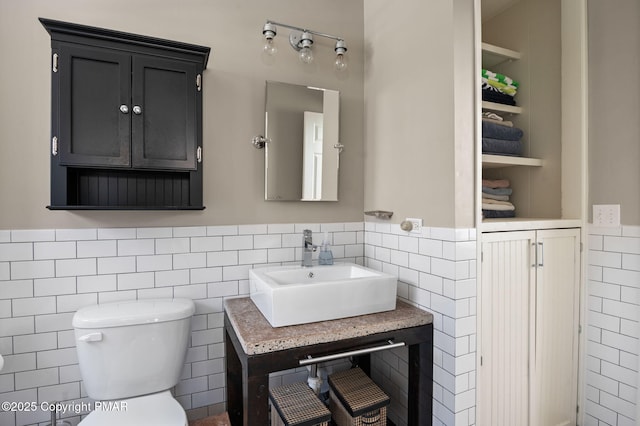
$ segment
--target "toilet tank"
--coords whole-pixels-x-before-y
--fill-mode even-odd
[[[75,314],[72,322],[75,332],[76,345],[80,369],[87,394],[95,400],[105,400],[120,399],[149,394],[166,390],[177,384],[183,368],[189,339],[192,317],[195,311],[193,300],[176,298],[122,301],[89,306],[79,309]]]

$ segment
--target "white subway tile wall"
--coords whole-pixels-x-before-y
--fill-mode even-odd
[[[585,426],[619,426],[636,425],[639,378],[638,365],[640,326],[640,227],[623,226],[619,227],[603,227],[589,226],[588,231],[587,288],[587,303],[586,388]]]
[[[196,300],[197,308],[186,365],[174,393],[193,418],[224,410],[223,298],[248,294],[248,269],[258,264],[300,262],[302,229],[329,233],[336,258],[342,258],[395,274],[399,277],[399,296],[435,314],[434,381],[434,425],[470,425],[475,423],[476,242],[474,229],[445,229],[425,227],[420,235],[404,233],[398,226],[373,222],[326,224],[289,224],[164,228],[139,228],[0,231],[0,353],[5,357],[5,367],[0,374],[0,400],[20,402],[88,401],[80,379],[70,319],[79,306],[125,299],[160,297],[189,297]],[[585,425],[634,425],[637,399],[640,305],[640,227],[597,228],[589,227],[587,279],[588,301]],[[399,425],[406,424],[407,350],[398,350],[377,355],[374,360],[374,377],[392,397],[391,418]],[[0,412],[1,426],[47,424],[49,413],[39,410],[32,412]],[[304,368],[272,375],[272,386],[306,379],[307,372]],[[64,418],[76,425],[81,416],[66,412]]]
[[[314,239],[319,244],[327,231],[336,259],[364,264],[364,222],[319,224],[268,224],[232,226],[45,230],[0,230],[0,351],[6,362],[0,374],[0,401],[35,402],[39,408],[34,411],[0,411],[0,426],[44,425],[51,419],[48,411],[39,409],[42,402],[62,401],[80,403],[89,401],[81,381],[71,323],[74,312],[82,306],[119,300],[164,297],[187,297],[195,300],[196,306],[187,358],[179,384],[175,388],[175,396],[193,419],[224,411],[225,397],[223,334],[223,298],[249,294],[248,270],[257,265],[301,262],[302,230],[309,228],[315,232]],[[272,375],[270,381],[273,386],[307,379],[307,369],[301,368]],[[61,417],[76,425],[84,413],[65,412]],[[325,373],[341,367],[340,362],[326,365]]]
[[[401,230],[399,226],[377,222],[365,222],[365,250],[366,266],[394,274],[399,277],[398,293],[401,298],[434,314],[434,376],[433,425],[475,425],[476,291],[476,229],[423,228],[420,234],[409,233]],[[372,359],[374,380],[392,397],[388,416],[396,425],[407,425],[406,415],[408,359],[406,348],[380,353]]]

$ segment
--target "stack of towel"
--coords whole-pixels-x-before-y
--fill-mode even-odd
[[[514,97],[516,95],[519,85],[519,83],[507,76],[484,69],[482,69],[482,100],[515,106],[516,104]]]
[[[505,179],[496,180],[482,179],[482,212],[484,218],[504,218],[515,217],[515,207],[509,200],[512,190],[510,187],[510,182]]]
[[[522,155],[522,144],[521,139],[523,135],[523,131],[517,127],[513,127],[513,123],[509,121],[505,121],[502,117],[495,113],[491,112],[484,112],[482,119],[482,152],[486,154],[491,154],[517,156]]]

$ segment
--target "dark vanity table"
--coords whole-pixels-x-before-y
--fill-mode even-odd
[[[225,300],[225,338],[227,409],[233,425],[258,426],[269,424],[269,373],[299,367],[302,360],[376,347],[382,347],[403,342],[408,348],[409,363],[408,378],[408,425],[432,425],[433,359],[433,315],[399,300],[394,311],[322,322],[275,328],[271,326],[248,297]],[[370,373],[369,355],[359,355],[358,364],[366,373]]]

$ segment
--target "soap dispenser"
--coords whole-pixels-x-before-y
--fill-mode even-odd
[[[321,250],[319,254],[318,261],[320,265],[333,265],[333,255],[331,250],[327,231],[325,232],[323,242],[321,248]]]

